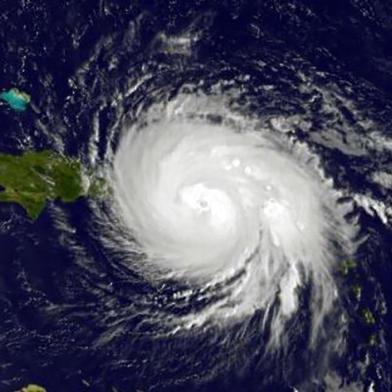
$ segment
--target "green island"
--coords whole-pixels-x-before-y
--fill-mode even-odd
[[[8,103],[10,107],[16,111],[22,111],[26,110],[27,106],[30,102],[31,98],[28,94],[16,88],[13,88],[9,90],[1,93],[0,94],[0,99]]]
[[[362,317],[365,323],[369,325],[373,325],[376,324],[376,320],[375,317],[370,309],[366,308],[364,309],[363,309],[361,313],[362,313]]]
[[[362,291],[362,287],[358,284],[354,284],[351,288],[353,294],[355,298],[358,302],[361,300]]]
[[[347,276],[350,272],[350,271],[355,269],[357,266],[357,265],[356,261],[349,259],[342,262],[341,263],[338,267],[339,270],[342,275]]]
[[[46,389],[38,385],[34,384],[30,384],[20,390],[19,392],[46,392]]]
[[[0,184],[1,188],[0,195],[0,202],[15,202],[19,204],[24,208],[31,219],[36,219],[40,214],[44,208],[47,201],[52,200],[60,200],[64,202],[72,202],[82,196],[93,195],[98,195],[99,191],[98,187],[99,181],[94,179],[91,181],[83,179],[83,173],[81,164],[78,160],[69,158],[51,151],[45,150],[40,152],[32,151],[28,151],[21,155],[0,154]]]

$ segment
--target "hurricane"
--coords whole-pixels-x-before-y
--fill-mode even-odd
[[[297,291],[312,282],[313,338],[321,331],[321,321],[328,312],[336,295],[332,272],[335,262],[351,252],[354,229],[343,217],[353,208],[346,203],[339,204],[339,197],[317,166],[317,160],[301,145],[296,145],[290,140],[277,140],[268,129],[259,128],[249,121],[237,119],[230,124],[224,118],[217,122],[200,119],[200,112],[192,113],[192,107],[208,111],[209,99],[181,97],[155,121],[148,114],[144,125],[136,124],[125,130],[114,160],[114,183],[115,197],[124,225],[136,238],[138,251],[145,253],[145,257],[138,267],[149,276],[154,273],[153,279],[161,280],[169,276],[173,279],[184,280],[203,292],[201,296],[207,299],[213,296],[218,297],[198,311],[167,320],[179,328],[193,328],[209,322],[232,322],[251,315],[258,310],[263,310],[273,326],[271,341],[275,344],[280,341],[284,332],[284,322],[299,308]]]
[[[82,180],[80,197],[70,202],[51,197],[33,222],[19,205],[0,203],[0,242],[3,250],[0,271],[0,391],[18,390],[34,382],[52,391],[136,392],[281,392],[389,391],[392,386],[390,344],[392,182],[391,101],[386,88],[389,73],[375,50],[373,62],[365,64],[367,45],[357,43],[361,36],[381,38],[373,29],[387,22],[376,13],[362,11],[366,2],[352,2],[344,16],[337,5],[293,0],[283,4],[270,0],[263,2],[195,2],[191,5],[176,1],[125,5],[115,1],[86,2],[27,6],[20,13],[32,16],[19,24],[29,31],[30,55],[18,50],[20,70],[14,78],[32,97],[23,113],[8,109],[0,144],[3,151],[50,150],[79,164]],[[14,53],[14,37],[10,32],[8,52]],[[378,67],[377,77],[370,73],[371,66]]]

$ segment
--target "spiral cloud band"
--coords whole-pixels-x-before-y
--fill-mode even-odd
[[[211,320],[219,321],[250,315],[259,308],[272,316],[273,341],[278,341],[284,328],[284,321],[298,309],[300,289],[311,282],[312,289],[313,329],[316,333],[336,294],[331,269],[337,256],[336,246],[332,246],[332,242],[343,244],[349,237],[343,217],[347,207],[337,203],[337,197],[332,188],[309,163],[299,148],[286,148],[267,132],[234,129],[227,125],[170,116],[143,126],[134,126],[127,130],[115,157],[115,194],[124,223],[130,230],[146,257],[144,269],[153,269],[179,280],[185,280],[207,292],[220,284],[220,297],[203,309],[183,317],[181,322],[189,327]]]

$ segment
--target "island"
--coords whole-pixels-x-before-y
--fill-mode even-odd
[[[0,154],[0,202],[15,202],[19,204],[24,208],[31,219],[36,219],[40,214],[44,208],[47,201],[54,200],[60,200],[64,202],[72,202],[82,196],[87,196],[91,190],[95,195],[98,193],[97,186],[101,182],[84,178],[81,164],[79,160],[70,158],[48,150],[42,151],[28,151],[21,155]]]
[[[34,384],[29,384],[29,385],[21,389],[19,392],[46,392],[46,389],[38,385]]]
[[[27,106],[30,102],[31,98],[28,94],[16,88],[13,88],[8,91],[3,91],[5,92],[0,93],[0,99],[8,103],[10,107],[16,111],[22,111],[26,110]]]

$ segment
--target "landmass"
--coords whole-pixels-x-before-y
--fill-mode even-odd
[[[21,389],[19,392],[46,392],[46,389],[38,385],[34,384],[29,384],[29,385]]]
[[[15,202],[19,204],[24,208],[31,219],[36,219],[40,214],[44,208],[47,201],[54,200],[60,200],[64,202],[72,202],[80,197],[89,195],[91,188],[91,193],[96,197],[99,193],[98,185],[100,185],[100,181],[95,179],[88,181],[84,181],[81,163],[76,159],[69,158],[51,151],[45,150],[40,152],[32,151],[28,151],[21,155],[0,154],[0,201],[5,202]]]
[[[0,99],[8,103],[11,108],[17,111],[22,111],[26,110],[27,107],[30,102],[31,98],[28,94],[16,88],[15,88],[10,89],[10,90],[0,93]]]
[[[351,270],[355,269],[357,266],[357,265],[356,261],[349,259],[342,262],[341,263],[338,267],[338,268],[342,275],[347,276]]]
[[[375,317],[372,312],[369,308],[366,308],[362,310],[362,317],[366,324],[372,325],[376,324],[376,320]]]
[[[354,284],[351,288],[354,296],[357,301],[359,302],[361,299],[362,291],[362,287],[358,284]]]

